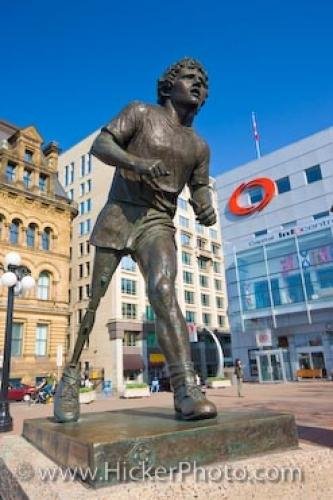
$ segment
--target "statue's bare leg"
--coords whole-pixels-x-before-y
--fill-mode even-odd
[[[177,269],[177,255],[174,241],[170,233],[157,228],[155,235],[148,237],[136,251],[135,255],[146,281],[148,290],[148,296],[156,316],[156,324],[157,336],[160,347],[167,360],[174,392],[174,398],[176,414],[180,419],[190,420],[208,418],[216,417],[216,409],[213,403],[207,400],[200,389],[196,384],[195,375],[190,353],[190,346],[186,323],[181,311],[176,297],[175,286],[175,281]]]
[[[80,325],[78,335],[72,357],[70,362],[65,368],[61,379],[57,387],[54,402],[54,417],[59,422],[70,422],[77,421],[79,417],[79,395],[80,375],[78,367],[78,363],[84,346],[94,325],[95,318],[95,314],[101,299],[105,294],[114,273],[120,261],[121,256],[120,252],[113,250],[96,247],[92,280],[88,307]]]

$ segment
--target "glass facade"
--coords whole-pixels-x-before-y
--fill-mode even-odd
[[[240,292],[240,306],[243,313],[269,308],[277,310],[281,307],[292,304],[309,303],[333,299],[333,237],[329,228],[265,245],[245,251],[238,252],[236,256],[236,267],[237,271],[234,275],[234,283],[230,282],[231,302],[239,301],[239,290]],[[235,303],[233,309],[237,308]]]

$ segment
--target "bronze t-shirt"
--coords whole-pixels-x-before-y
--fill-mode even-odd
[[[133,155],[147,159],[162,159],[171,175],[163,176],[152,179],[137,174],[127,169],[117,168],[109,194],[108,203],[115,201],[153,208],[168,213],[172,218],[176,210],[177,197],[187,183],[192,188],[209,185],[208,165],[209,161],[209,149],[204,140],[199,137],[191,127],[186,127],[174,122],[172,118],[162,106],[133,102],[128,106],[102,130],[111,133],[118,145]]]

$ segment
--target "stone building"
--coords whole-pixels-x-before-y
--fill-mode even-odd
[[[36,288],[23,297],[16,297],[14,307],[11,373],[11,379],[29,379],[33,382],[47,373],[56,371],[56,356],[60,345],[66,353],[69,311],[68,299],[71,222],[77,211],[73,203],[68,199],[57,178],[58,148],[53,142],[42,149],[43,140],[34,126],[20,128],[0,120],[0,264],[4,263],[4,256],[11,251],[16,251],[21,255],[22,263],[28,266],[36,282]],[[3,351],[6,311],[7,289],[0,286],[0,351]]]

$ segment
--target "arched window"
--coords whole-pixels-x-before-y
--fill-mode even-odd
[[[42,233],[41,236],[41,243],[42,249],[47,251],[50,250],[51,231],[51,229],[49,228],[45,228]]]
[[[28,247],[34,248],[35,244],[36,234],[36,224],[32,224],[29,224],[26,234],[26,243]]]
[[[45,271],[44,271],[40,273],[38,280],[37,294],[37,298],[43,300],[47,300],[51,297],[50,296],[51,276],[49,272]]]
[[[18,244],[19,240],[19,236],[20,222],[18,219],[14,219],[10,225],[9,232],[9,240],[11,244]]]

